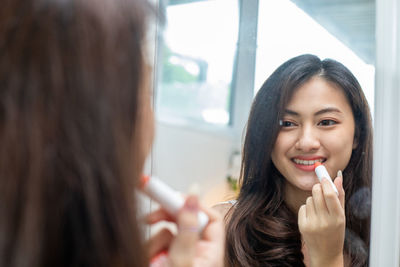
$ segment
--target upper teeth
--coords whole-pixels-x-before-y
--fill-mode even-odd
[[[296,159],[297,158],[293,159],[295,163],[305,165],[313,165],[317,162],[321,162],[323,161],[322,159],[312,160],[306,160]]]

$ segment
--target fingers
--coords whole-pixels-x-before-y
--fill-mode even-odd
[[[191,266],[195,255],[197,241],[199,240],[200,236],[198,225],[198,212],[199,208],[197,196],[190,196],[186,199],[184,207],[181,210],[178,215],[177,221],[178,227],[178,233],[173,241],[172,241],[169,252],[170,261],[172,266]]]
[[[201,209],[209,218],[209,222],[218,221],[222,219],[222,215],[221,217],[220,213],[213,209],[209,209],[207,208],[201,207]]]
[[[339,169],[337,177],[334,182],[334,183],[338,190],[339,194],[339,200],[342,207],[344,210],[345,204],[345,192],[343,188],[343,178],[342,173]]]
[[[306,216],[307,218],[306,209],[306,205],[302,205],[299,210],[298,215],[298,219],[299,229],[301,233],[303,229],[303,228],[306,224]]]
[[[309,204],[310,200],[306,203],[306,209],[307,217],[314,213],[318,215],[322,215],[326,212],[330,214],[337,214],[342,212],[344,208],[345,194],[342,184],[343,179],[341,171],[338,171],[338,176],[335,180],[334,183],[339,193],[339,195],[333,190],[332,185],[326,178],[323,178],[320,184],[315,184],[312,189],[312,199],[313,205]]]
[[[312,189],[312,196],[313,202],[315,209],[315,213],[318,215],[323,215],[327,212],[327,208],[325,202],[321,184],[315,184]]]
[[[145,217],[145,220],[146,224],[154,224],[161,221],[165,221],[174,222],[175,220],[173,217],[168,214],[165,210],[161,209],[152,212]]]
[[[313,219],[316,214],[315,208],[314,205],[313,199],[312,197],[308,197],[306,201],[306,217],[308,220]]]
[[[210,262],[214,262],[216,264],[205,264],[204,262],[198,261],[195,262],[194,266],[224,266],[223,261],[224,263],[225,238],[225,230],[223,220],[221,215],[217,212],[213,210],[209,209],[202,209],[203,212],[206,213],[209,218],[209,221],[207,225],[203,230],[201,234],[201,242],[198,243],[198,247],[199,251],[209,251],[209,247],[212,246],[213,255],[210,255],[212,259]]]
[[[312,196],[307,198],[306,203],[299,208],[298,219],[299,230],[302,236],[310,256],[310,260],[318,258],[322,256],[322,258],[331,259],[331,255],[341,254],[343,249],[345,223],[346,219],[341,203],[342,199],[344,202],[344,191],[342,187],[342,178],[339,176],[335,182],[339,193],[339,198],[331,184],[325,177],[320,184],[315,184],[312,189]],[[315,266],[324,266],[326,265],[315,264],[315,260],[314,262]]]
[[[333,189],[331,184],[325,177],[321,182],[321,184],[323,191],[325,201],[328,212],[331,215],[339,213],[342,208],[338,197],[336,193]]]
[[[202,235],[202,239],[206,240],[207,241],[217,241],[218,243],[223,242],[224,242],[225,238],[225,231],[223,221],[221,215],[216,212],[212,210],[206,209],[202,209],[202,211],[206,213],[209,217],[209,222],[205,229],[203,230]]]
[[[164,228],[159,232],[150,238],[146,243],[147,251],[150,259],[154,258],[157,255],[161,252],[164,251],[168,250],[169,245],[171,242],[173,238],[173,234],[168,230]]]

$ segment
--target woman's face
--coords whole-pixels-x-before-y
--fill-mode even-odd
[[[332,178],[334,179],[338,170],[343,170],[347,165],[349,161],[353,150],[357,145],[354,139],[355,125],[352,110],[342,89],[320,77],[316,76],[308,81],[296,90],[286,108],[284,116],[282,119],[282,127],[279,133],[272,152],[272,160],[275,166],[285,178],[288,186],[303,191],[311,191],[313,185],[317,183],[318,179],[314,172],[313,164],[317,161],[323,162]]]

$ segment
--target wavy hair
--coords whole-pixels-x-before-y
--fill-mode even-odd
[[[35,266],[146,266],[146,260],[136,216],[136,202],[133,188],[142,168],[143,156],[137,148],[141,138],[141,132],[138,126],[145,63],[144,44],[146,26],[151,8],[146,1],[140,0],[4,0],[0,10],[0,266],[20,267]]]
[[[343,91],[350,104],[355,120],[355,139],[359,144],[353,151],[349,162],[343,173],[345,178],[343,184],[346,195],[345,211],[346,215],[346,231],[344,248],[345,262],[346,266],[366,266],[368,262],[368,257],[370,222],[370,195],[372,168],[372,127],[369,107],[358,81],[348,69],[339,62],[329,59],[321,60],[313,55],[302,55],[291,59],[280,66],[266,81],[257,94],[251,108],[244,142],[241,175],[240,179],[241,187],[237,202],[228,213],[226,262],[228,266],[304,266],[301,239],[301,235],[298,228],[297,217],[288,207],[284,201],[284,178],[275,167],[271,159],[271,153],[280,130],[279,121],[294,91],[313,77],[318,76],[339,86]]]

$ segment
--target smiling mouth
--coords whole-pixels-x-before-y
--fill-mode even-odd
[[[322,163],[326,161],[326,159],[322,158],[311,160],[303,160],[295,158],[293,158],[292,161],[297,164],[302,165],[308,166],[313,165],[317,162],[321,162]]]

